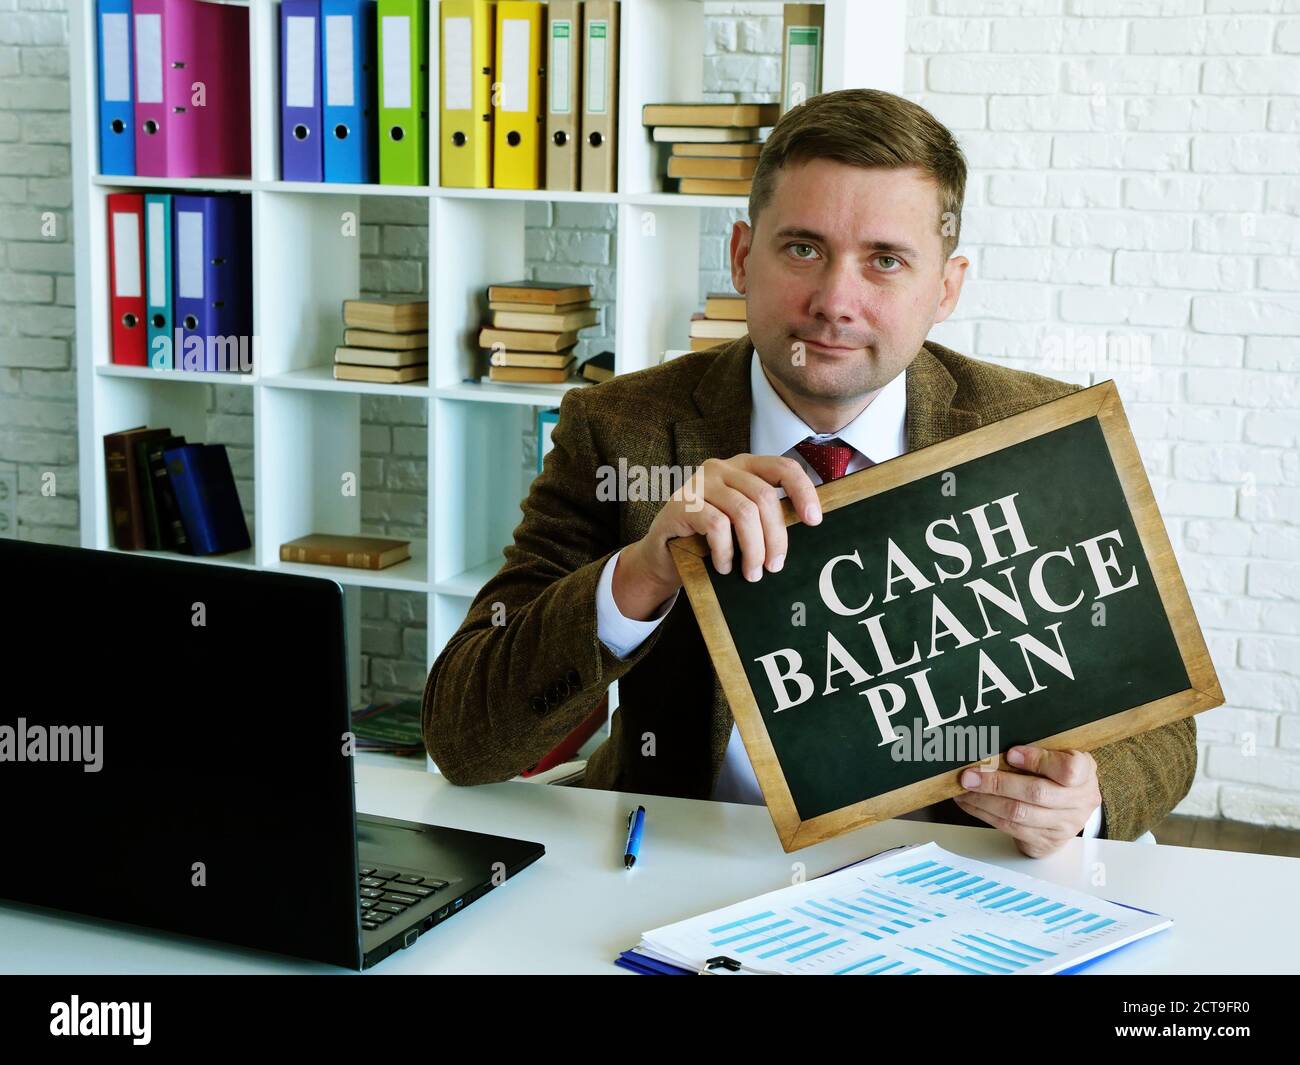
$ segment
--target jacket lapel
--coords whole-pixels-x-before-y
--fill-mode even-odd
[[[940,347],[927,340],[906,371],[906,431],[908,452],[918,450],[978,427],[981,422],[978,412],[953,406],[958,383],[932,349]]]
[[[749,451],[752,398],[750,383],[751,342],[747,334],[721,349],[692,394],[699,416],[686,418],[674,424],[674,462],[681,467],[697,467],[710,457],[727,458]],[[978,413],[953,406],[957,382],[926,342],[906,370],[906,436],[909,453],[977,427],[981,422]],[[717,779],[735,720],[715,674],[711,709],[712,781]]]
[[[694,467],[711,457],[725,458],[749,451],[752,399],[749,377],[752,346],[747,335],[726,346],[712,362],[694,390],[693,397],[700,416],[679,421],[674,426],[675,461],[680,465]]]

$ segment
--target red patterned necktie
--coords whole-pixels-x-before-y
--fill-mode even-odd
[[[844,475],[854,453],[854,448],[844,442],[837,437],[827,443],[818,443],[810,437],[795,445],[795,448],[819,476],[823,483],[835,480]]]

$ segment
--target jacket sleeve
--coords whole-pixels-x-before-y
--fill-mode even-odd
[[[1189,791],[1195,776],[1198,759],[1195,716],[1190,716],[1091,751],[1097,763],[1103,815],[1099,838],[1132,841],[1160,823]]]
[[[505,564],[477,593],[461,626],[438,655],[427,678],[422,702],[422,729],[426,749],[444,776],[453,784],[466,785],[508,780],[547,754],[588,715],[610,685],[639,662],[656,644],[662,624],[627,659],[617,659],[597,636],[596,592],[603,564],[620,548],[617,501],[597,499],[597,472],[602,462],[579,390],[565,392],[542,473],[536,477],[522,506],[523,516],[504,552]]]

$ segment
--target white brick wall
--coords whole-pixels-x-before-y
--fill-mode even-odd
[[[960,253],[973,260],[958,312],[931,335],[967,354],[1084,383],[1116,379],[1229,701],[1199,718],[1202,765],[1182,812],[1300,827],[1300,377],[1300,0],[909,0],[905,92],[954,129],[971,165]],[[69,207],[66,22],[63,0],[0,0],[0,465],[18,465],[20,536],[76,542],[76,449],[71,341],[72,261],[66,216],[59,240],[40,239],[31,219]],[[368,531],[423,536],[426,461],[422,413],[398,401],[363,403],[363,504]],[[613,341],[615,241],[613,211],[605,207],[530,205],[527,212],[529,269],[535,278],[590,276],[604,324],[581,343],[584,357]],[[780,3],[708,3],[704,80],[710,100],[775,100],[779,83]],[[370,593],[363,599],[369,690],[376,698],[418,692],[423,682],[424,605],[411,597]],[[372,198],[363,202],[363,284],[368,292],[423,292],[424,206]],[[213,390],[213,436],[233,445],[237,475],[252,476],[247,397],[231,388]],[[700,293],[731,288],[726,245],[735,211],[706,211],[702,228]],[[56,469],[61,499],[38,496],[39,471]],[[1048,359],[1052,346],[1079,354],[1068,367]],[[1110,351],[1111,362],[1088,362],[1087,353]]]
[[[1196,784],[1178,811],[1300,828],[1300,461],[1295,450],[1300,424],[1300,273],[1296,266],[1300,243],[1300,0],[911,0],[906,92],[954,129],[972,165],[961,249],[973,262],[957,313],[931,334],[939,341],[980,357],[1087,384],[1113,377],[1119,386],[1227,698],[1227,704],[1198,718],[1201,763]],[[1099,351],[1116,335],[1149,344],[1151,367],[1060,367],[1044,357],[1047,342],[1091,340]]]
[[[77,544],[79,518],[75,391],[72,348],[73,308],[70,169],[66,16],[58,0],[0,0],[0,468],[18,468],[17,536],[54,542]],[[46,470],[55,473],[56,496],[41,495],[41,476]],[[57,225],[50,235],[42,234],[42,214],[54,211]]]

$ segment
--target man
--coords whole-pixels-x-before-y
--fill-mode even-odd
[[[1070,393],[1078,387],[966,358],[925,338],[955,308],[969,260],[956,255],[966,162],[950,132],[918,105],[878,90],[846,90],[816,96],[784,115],[763,148],[752,183],[748,223],[736,222],[731,239],[732,282],[746,298],[748,337],[564,396],[543,472],[534,480],[502,569],[480,589],[464,623],[436,660],[425,687],[422,723],[427,750],[451,783],[470,784],[509,779],[544,755],[581,721],[616,679],[620,698],[610,737],[589,758],[585,786],[735,801],[763,801],[667,546],[669,539],[702,532],[720,572],[739,565],[748,580],[781,569],[787,545],[778,500],[787,494],[804,522],[819,522],[814,485],[931,444]],[[1160,821],[1188,791],[1197,765],[1193,717],[1090,752],[1012,748],[1007,759],[1021,771],[965,772],[975,785],[960,797],[916,811],[914,818],[993,826],[1010,834],[1029,857],[1047,855],[1078,834],[1132,840]],[[680,467],[690,478],[669,500],[611,500],[596,487],[621,462],[650,472]]]

